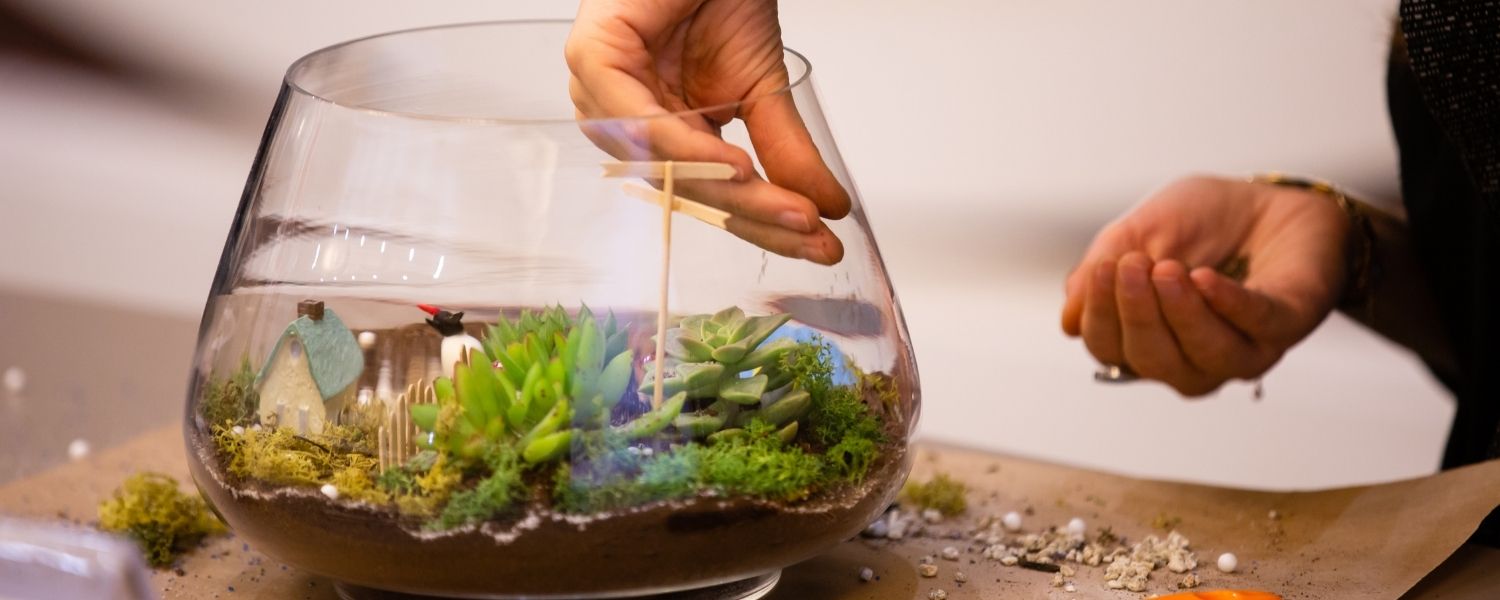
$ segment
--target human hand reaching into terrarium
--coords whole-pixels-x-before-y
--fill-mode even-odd
[[[1148,197],[1143,203],[1101,230],[1067,280],[1062,326],[1069,336],[1081,336],[1089,352],[1102,363],[1129,367],[1140,376],[1164,382],[1188,397],[1208,394],[1230,379],[1250,379],[1265,373],[1292,346],[1308,335],[1334,308],[1347,276],[1345,249],[1350,230],[1349,218],[1333,200],[1316,192],[1275,185],[1202,177],[1179,180]],[[1248,270],[1242,282],[1236,280],[1234,271]]]
[[[681,181],[675,186],[683,195],[734,214],[726,226],[733,234],[780,255],[826,264],[839,262],[844,246],[821,219],[840,219],[850,211],[850,198],[821,157],[789,93],[783,93],[789,84],[775,0],[583,0],[566,46],[566,57],[571,73],[570,90],[579,118],[654,117],[638,121],[585,121],[583,131],[605,151],[622,160],[673,160],[729,163],[735,167],[738,177],[728,182]],[[743,120],[766,175],[763,179],[756,171],[749,154],[719,137],[720,128],[736,117]]]

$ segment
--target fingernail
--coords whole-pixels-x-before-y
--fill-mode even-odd
[[[802,233],[810,233],[812,229],[811,219],[802,213],[794,211],[787,211],[780,214],[777,218],[777,222],[783,227]]]

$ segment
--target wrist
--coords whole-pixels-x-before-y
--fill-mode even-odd
[[[1340,189],[1324,181],[1295,177],[1272,172],[1253,176],[1250,181],[1277,187],[1295,189],[1315,194],[1331,202],[1342,214],[1347,224],[1340,249],[1342,256],[1342,284],[1335,303],[1339,309],[1369,312],[1380,271],[1376,253],[1375,238],[1369,208]]]

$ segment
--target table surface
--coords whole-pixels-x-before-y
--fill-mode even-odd
[[[900,600],[928,598],[933,589],[944,589],[950,598],[992,598],[1022,595],[1067,598],[1140,598],[1146,595],[1104,590],[1096,570],[1079,569],[1076,594],[1052,587],[1050,574],[1006,566],[978,555],[976,547],[965,540],[982,516],[989,515],[1016,499],[1003,491],[1004,474],[1027,478],[1030,471],[1093,479],[1088,472],[953,448],[920,446],[916,474],[941,471],[964,474],[973,487],[969,514],[930,526],[924,534],[898,541],[855,538],[816,558],[788,568],[771,599]],[[0,486],[0,513],[89,524],[95,517],[95,506],[128,474],[148,468],[186,479],[186,463],[178,428],[164,426],[117,447]],[[242,539],[230,535],[212,539],[179,561],[180,570],[155,571],[152,581],[165,599],[231,597],[328,599],[337,597],[329,580],[299,571],[263,554]],[[1500,551],[1466,545],[1402,598],[1423,599],[1491,598],[1500,586]],[[1213,540],[1196,546],[1206,589],[1258,587],[1281,576],[1266,563],[1273,559],[1248,547],[1242,553],[1242,572],[1228,576],[1211,567]],[[1088,514],[1099,524],[1114,517],[1092,513],[1075,498],[1048,506],[1036,501],[1036,520],[1043,521],[1043,515]],[[922,558],[937,555],[948,545],[963,549],[959,561],[935,560],[940,570],[935,578],[922,578],[916,569]],[[1314,582],[1303,589],[1271,589],[1290,598],[1348,598]],[[1084,504],[1115,505],[1129,500],[1115,497],[1106,481]],[[1153,593],[1169,592],[1165,571],[1154,574]],[[1181,529],[1189,535],[1214,527],[1184,523]],[[878,576],[874,582],[862,582],[857,574],[868,567]],[[1122,531],[1140,528],[1138,523],[1113,523]],[[964,571],[968,583],[960,584],[955,581],[957,572]],[[1397,597],[1398,591],[1385,595],[1361,595],[1356,597]],[[974,477],[973,473],[989,473],[994,477]],[[1179,486],[1146,482],[1143,486]]]
[[[186,482],[187,471],[177,427],[166,424],[177,418],[196,326],[178,319],[134,313],[127,320],[105,307],[7,294],[0,326],[10,340],[44,339],[63,322],[74,332],[109,330],[113,335],[92,337],[91,357],[89,378],[79,378],[66,348],[53,346],[27,348],[0,343],[0,366],[23,365],[30,381],[21,393],[0,392],[0,514],[91,522],[98,504],[127,474],[143,469],[163,470]],[[954,540],[977,525],[975,521],[1026,499],[1027,487],[983,476],[990,468],[1068,474],[1085,483],[1121,478],[956,449],[923,448],[916,468],[919,477],[940,465],[974,474],[976,507],[968,517],[932,527],[927,536],[895,542],[855,539],[822,556],[788,569],[772,598],[883,599],[926,598],[935,587],[945,589],[951,598],[1010,597],[1020,592],[1061,597],[1141,597],[1078,582],[1079,593],[1066,594],[1049,586],[1051,575],[1002,566],[979,558],[970,547]],[[269,598],[334,598],[330,582],[283,565],[233,536],[214,539],[182,561],[182,573],[158,571],[153,580],[166,598],[199,598],[230,594]],[[1490,598],[1500,586],[1500,551],[1465,545],[1402,598]],[[1215,540],[1199,536],[1201,571],[1211,586],[1237,587],[1248,582],[1266,582],[1265,588],[1295,597],[1350,597],[1324,589],[1301,595],[1298,580],[1259,581],[1253,566],[1239,580],[1208,572]],[[918,576],[917,562],[951,544],[966,552],[960,562],[938,561],[939,576],[929,579]],[[85,439],[101,450],[86,459],[68,463],[66,449],[72,439]],[[1069,512],[1080,509],[1049,501],[1036,503],[1038,511],[1065,522]],[[877,574],[877,581],[861,583],[857,573],[868,566]],[[956,571],[965,570],[969,582],[961,587],[953,579]],[[1174,489],[1143,481],[1146,490]],[[1214,529],[1217,524],[1201,524],[1196,530]]]

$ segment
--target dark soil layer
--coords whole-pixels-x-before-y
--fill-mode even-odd
[[[837,489],[791,505],[745,499],[697,498],[597,516],[582,526],[538,507],[534,528],[511,530],[521,518],[438,534],[425,532],[391,512],[329,500],[313,489],[258,486],[260,494],[244,493],[227,487],[228,477],[219,467],[213,439],[188,422],[187,433],[192,474],[199,487],[234,530],[259,549],[287,563],[330,578],[372,588],[451,596],[508,595],[521,596],[616,594],[623,592],[655,592],[696,587],[761,574],[799,562],[854,536],[893,500],[909,467],[904,441],[889,445],[860,486]]]

